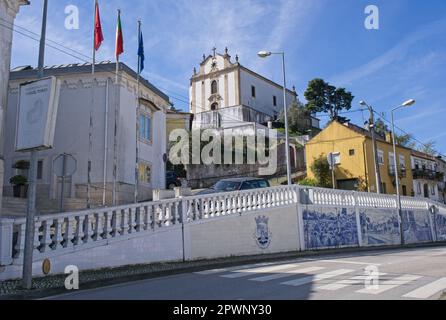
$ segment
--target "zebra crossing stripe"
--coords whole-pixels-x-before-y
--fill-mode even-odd
[[[211,269],[213,270],[208,270],[199,272],[195,272],[194,274],[201,275],[209,275],[218,273],[222,273],[227,271],[227,269]]]
[[[440,292],[446,289],[446,278],[442,278],[438,280],[428,284],[415,290],[410,292],[402,297],[405,297],[403,298],[425,299],[427,299]]]
[[[356,293],[371,294],[376,295],[390,290],[409,283],[417,280],[423,277],[419,276],[411,275],[404,275],[400,277],[399,277],[379,283],[379,284],[376,289],[373,286],[356,291]]]
[[[364,283],[365,280],[369,278],[370,277],[366,275],[362,275],[360,276],[356,276],[349,279],[342,280],[329,284],[318,287],[317,289],[323,290],[334,291],[353,285]],[[380,273],[379,276],[383,276],[387,274],[385,273]]]
[[[281,283],[283,285],[296,286],[300,286],[311,283],[321,281],[327,279],[333,278],[339,276],[349,273],[353,272],[356,270],[346,269],[342,269],[338,270],[332,271],[326,273],[320,274],[318,274],[314,276],[309,276],[302,278],[285,282]]]
[[[264,282],[283,278],[292,276],[298,274],[304,274],[318,271],[324,269],[326,269],[322,267],[307,267],[309,268],[293,269],[284,271],[284,272],[266,276],[250,279],[249,280],[251,281]]]
[[[256,268],[240,270],[235,271],[235,273],[227,274],[228,275],[223,275],[220,277],[229,278],[238,278],[250,276],[250,275],[258,273],[269,273],[288,269],[297,267],[299,265],[295,264],[286,264],[284,265],[278,265],[260,268]]]
[[[239,271],[246,269],[257,267],[260,267],[269,266],[273,264],[275,264],[271,262],[269,263],[260,263],[247,265],[243,267],[237,266],[239,267],[224,268],[208,270],[197,272],[193,273],[195,274],[200,275],[209,275],[226,272],[231,272],[236,270]]]

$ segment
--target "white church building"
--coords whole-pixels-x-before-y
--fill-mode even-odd
[[[139,201],[151,199],[152,189],[165,189],[166,129],[166,111],[171,108],[170,98],[142,77],[140,81],[139,107],[137,112],[137,73],[124,64],[120,63],[119,81],[117,86],[115,78],[115,63],[103,62],[96,65],[96,72],[93,76],[91,64],[75,64],[45,67],[45,76],[54,76],[60,81],[60,94],[53,149],[39,152],[38,179],[37,196],[41,199],[60,199],[62,181],[53,172],[55,158],[64,153],[73,156],[77,163],[77,170],[71,178],[64,180],[64,197],[74,199],[87,199],[87,189],[89,160],[91,161],[89,198],[97,205],[128,203],[134,201],[134,195],[136,159],[136,143],[138,143]],[[21,83],[36,79],[37,70],[30,67],[21,67],[13,70],[10,74],[6,120],[4,157],[5,161],[5,171],[4,190],[5,196],[12,196],[12,187],[9,183],[10,178],[17,175],[27,175],[26,169],[17,168],[17,164],[29,161],[29,154],[15,152],[16,123],[18,102],[18,90]],[[137,135],[137,120],[139,125],[139,134]],[[92,123],[90,127],[90,112]]]
[[[232,62],[227,47],[224,54],[217,53],[214,47],[212,55],[207,56],[203,55],[203,60],[198,71],[194,68],[194,73],[190,80],[190,110],[194,117],[193,128],[231,128],[253,124],[267,126],[269,122],[277,121],[283,110],[283,86],[276,83],[249,69],[240,64],[238,55]],[[288,105],[297,100],[297,94],[294,88],[286,91]],[[319,128],[319,120],[312,117],[309,120],[309,126]]]

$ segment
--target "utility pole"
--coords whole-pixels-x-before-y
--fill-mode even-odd
[[[38,154],[38,150],[31,150],[31,157],[29,175],[29,188],[25,237],[24,257],[23,266],[23,286],[28,290],[32,288],[32,275],[33,255],[34,245],[35,223],[36,197],[36,182],[37,178]],[[38,65],[38,80],[44,77],[44,58],[45,50],[46,32],[47,12],[48,0],[44,0],[43,5],[43,12],[41,34]]]
[[[372,106],[368,105],[365,101],[361,101],[359,105],[365,106],[367,107],[370,113],[369,122],[369,127],[371,135],[374,160],[375,177],[376,183],[376,190],[377,194],[381,194],[383,192],[382,189],[382,181],[381,177],[379,161],[378,157],[377,146],[376,136],[375,129],[374,110]]]

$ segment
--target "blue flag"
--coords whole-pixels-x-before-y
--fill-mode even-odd
[[[144,48],[142,31],[140,31],[139,38],[138,52],[139,68],[138,73],[140,73],[143,71],[144,67],[144,59],[145,61],[144,52]]]

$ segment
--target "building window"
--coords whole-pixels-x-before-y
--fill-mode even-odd
[[[151,165],[144,163],[140,163],[139,166],[139,181],[144,184],[150,184],[151,182]]]
[[[435,196],[436,193],[435,186],[433,185],[430,186],[431,190],[431,195],[434,196]]]
[[[402,185],[402,190],[403,196],[407,196],[407,189],[406,185]]]
[[[399,155],[399,164],[402,170],[405,170],[406,168],[405,156],[403,155]]]
[[[275,96],[273,96],[273,106],[277,106],[277,97]]]
[[[356,155],[355,154],[355,150],[354,149],[350,149],[349,151],[349,155],[352,156]]]
[[[382,150],[378,150],[378,162],[380,165],[384,165],[384,152]]]
[[[19,160],[21,161],[17,161],[13,166],[13,170],[14,168],[15,170],[13,174],[16,175],[20,175],[25,177],[28,178],[29,174],[29,172],[30,162],[26,160]],[[43,160],[39,160],[38,162],[37,169],[37,180],[42,180],[43,178]]]
[[[213,82],[212,80],[211,87],[211,94],[217,94],[218,92],[218,87],[217,82],[215,79]]]
[[[214,111],[218,109],[218,103],[213,103],[211,106],[211,110]]]
[[[383,182],[382,185],[382,190],[384,194],[387,194],[386,183]]]
[[[417,194],[420,195],[421,195],[422,192],[421,187],[421,182],[418,182],[417,185]]]
[[[256,96],[256,90],[255,86],[251,86],[251,93],[253,98],[257,97]]]
[[[141,114],[140,115],[139,132],[140,138],[146,141],[151,142],[152,140],[152,129],[151,116],[145,113]]]
[[[43,178],[43,160],[39,160],[38,162],[37,173],[37,178],[38,180],[42,180]]]

